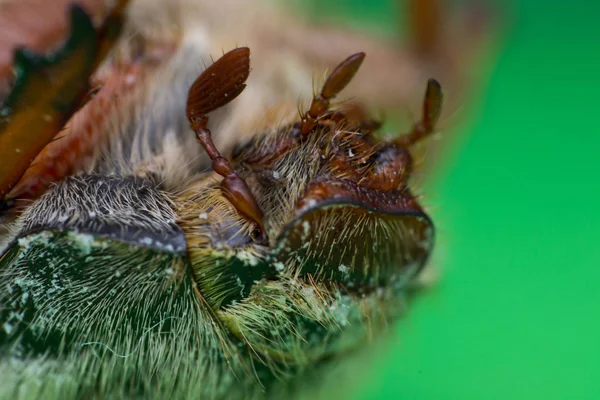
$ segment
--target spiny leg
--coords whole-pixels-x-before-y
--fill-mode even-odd
[[[352,55],[337,66],[327,78],[321,90],[320,94],[313,98],[309,111],[302,117],[301,133],[305,137],[317,124],[319,118],[326,114],[329,109],[330,100],[331,100],[348,85],[360,67],[365,57],[365,53],[361,52]]]
[[[246,46],[232,50],[225,54],[204,71],[196,80],[191,87],[188,96],[186,112],[192,129],[196,132],[197,139],[212,161],[213,170],[224,178],[220,185],[224,195],[228,199],[238,212],[252,221],[258,226],[260,232],[255,239],[261,242],[268,242],[263,222],[263,214],[255,199],[246,183],[237,173],[226,158],[221,155],[213,142],[210,130],[207,128],[208,118],[207,114],[212,111],[225,105],[241,94],[246,86],[245,82],[249,76],[250,64],[249,57],[250,51]]]
[[[432,78],[428,82],[423,105],[422,120],[415,124],[411,132],[395,140],[394,143],[404,147],[409,147],[429,135],[434,131],[442,110],[443,96],[441,85],[438,81]]]

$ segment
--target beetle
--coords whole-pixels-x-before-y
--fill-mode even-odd
[[[413,147],[435,131],[443,103],[441,84],[434,79],[427,80],[420,119],[408,133],[384,140],[377,135],[382,125],[356,104],[333,102],[355,77],[367,55],[361,52],[350,55],[329,72],[307,110],[299,113],[283,96],[266,112],[238,96],[253,89],[252,75],[272,77],[273,66],[262,62],[250,73],[250,47],[235,47],[199,72],[190,58],[199,43],[176,50],[161,41],[119,44],[117,33],[124,26],[126,1],[119,1],[98,27],[80,6],[71,7],[71,35],[62,47],[46,56],[22,49],[15,54],[16,77],[5,99],[0,127],[3,158],[0,179],[4,233],[0,238],[0,366],[4,376],[0,391],[27,397],[164,397],[241,398],[277,393],[304,373],[359,346],[365,338],[399,316],[406,287],[424,267],[434,242],[433,223],[408,185],[414,166]],[[23,141],[23,132],[36,132]]]

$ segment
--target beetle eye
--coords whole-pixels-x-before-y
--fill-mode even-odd
[[[266,246],[268,245],[268,238],[265,232],[262,230],[257,226],[251,231],[250,236],[253,242],[259,245]]]

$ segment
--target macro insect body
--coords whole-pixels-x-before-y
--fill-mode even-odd
[[[220,133],[210,125],[212,115],[235,100],[244,91],[250,72],[250,49],[241,46],[224,54],[186,86],[187,96],[173,101],[185,118],[170,117],[176,129],[153,126],[137,130],[139,122],[110,127],[118,132],[104,144],[110,156],[98,155],[81,170],[56,182],[45,194],[21,207],[0,243],[0,345],[1,395],[23,397],[171,397],[230,398],[259,396],[365,341],[367,332],[397,318],[401,294],[425,263],[433,245],[433,224],[407,185],[414,165],[410,147],[433,132],[442,109],[441,85],[432,79],[427,83],[421,119],[409,133],[386,141],[375,136],[380,124],[355,108],[331,105],[333,100],[352,81],[366,54],[354,53],[332,70],[305,113],[287,112],[285,121],[250,133],[222,154],[213,141]],[[75,68],[86,81],[111,36],[98,34],[79,8],[72,10],[74,27],[97,37],[92,50]],[[2,132],[6,139],[24,106],[18,100],[37,81],[33,65],[10,95]],[[59,125],[78,108],[83,87],[74,79],[55,92],[56,99],[71,99],[56,115]],[[3,206],[6,214],[18,201],[9,197],[19,174],[3,164]],[[90,42],[68,41],[74,52],[90,47]],[[200,155],[213,170],[209,172],[192,162]],[[48,118],[27,114],[41,130]],[[50,60],[68,65],[72,57]],[[54,66],[46,59],[44,69]],[[106,24],[118,19],[115,13]]]

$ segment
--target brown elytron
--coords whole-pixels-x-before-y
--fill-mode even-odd
[[[207,128],[208,118],[207,114],[212,111],[227,104],[238,96],[246,86],[245,82],[249,76],[250,64],[249,57],[250,51],[246,46],[232,50],[225,54],[203,72],[195,81],[189,91],[186,113],[192,129],[196,132],[197,139],[212,161],[214,171],[224,178],[221,183],[221,188],[225,196],[229,200],[239,213],[245,216],[257,224],[261,234],[256,239],[266,243],[267,237],[263,222],[263,213],[245,181],[238,175],[226,158],[222,156],[213,143],[210,130]]]

